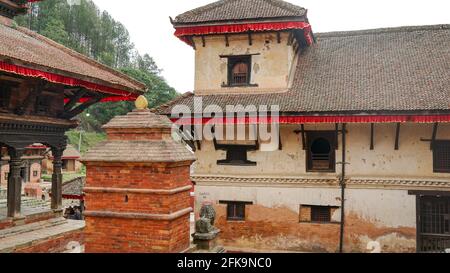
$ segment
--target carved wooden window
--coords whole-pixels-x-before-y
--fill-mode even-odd
[[[307,132],[307,140],[308,144],[306,153],[307,155],[307,172],[335,172],[336,164],[335,160],[336,154],[337,141],[336,136],[336,132],[332,131],[317,131],[313,132]]]
[[[33,177],[37,177],[38,175],[38,171],[33,171]]]
[[[4,175],[4,180],[7,181],[8,181],[9,177],[9,173],[7,172],[5,172]]]
[[[49,110],[51,104],[52,98],[51,96],[39,96],[36,101],[36,105],[35,110],[36,110],[36,114],[48,114],[50,110],[50,108]]]
[[[228,86],[241,86],[250,85],[251,65],[251,56],[238,56],[234,57],[228,57]]]
[[[450,173],[450,141],[436,140],[433,145],[433,162],[434,172],[439,173]]]
[[[235,201],[221,201],[218,203],[222,204],[226,204],[227,206],[227,220],[230,221],[244,221],[245,219],[245,211],[246,205],[251,205],[252,203],[251,202]]]

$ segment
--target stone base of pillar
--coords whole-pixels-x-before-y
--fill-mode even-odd
[[[211,232],[207,233],[196,233],[192,234],[192,236],[194,240],[193,242],[196,246],[196,251],[203,251],[215,253],[220,253],[225,252],[224,248],[223,247],[218,245],[218,236],[220,232],[220,229],[216,229]]]

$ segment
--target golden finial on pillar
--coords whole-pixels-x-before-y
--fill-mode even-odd
[[[136,99],[135,103],[136,109],[141,110],[147,109],[149,104],[148,105],[148,101],[145,96],[141,95]]]

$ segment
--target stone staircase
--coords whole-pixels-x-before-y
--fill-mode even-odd
[[[22,199],[22,203],[21,205],[24,210],[30,209],[34,210],[38,210],[49,209],[51,203],[48,199],[48,201],[44,201],[42,200],[29,197],[24,197],[23,195]],[[7,207],[7,202],[6,198],[4,199],[0,199],[0,209],[8,208]]]

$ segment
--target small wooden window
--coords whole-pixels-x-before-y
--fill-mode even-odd
[[[247,158],[247,154],[248,150],[251,150],[246,146],[242,145],[229,145],[223,149],[226,150],[226,159],[224,160],[218,160],[217,163],[219,165],[225,165],[244,166],[255,166],[258,164],[255,162],[249,161]]]
[[[326,223],[331,222],[331,209],[330,207],[318,206],[312,206],[311,209],[311,221],[314,222],[324,222]]]
[[[4,180],[7,181],[8,181],[9,177],[9,173],[6,172],[4,175]]]
[[[338,209],[338,207],[324,206],[301,205],[300,208],[300,222],[324,223],[333,223],[332,219],[332,215],[334,211]]]
[[[36,177],[38,176],[38,171],[33,171],[33,176]]]
[[[434,142],[433,147],[433,162],[434,172],[439,173],[450,173],[450,141],[438,140]]]
[[[335,161],[336,151],[336,145],[337,141],[336,136],[336,132],[328,131],[319,131],[315,132],[308,132],[307,135],[308,146],[307,155],[307,172],[335,172],[336,165]]]
[[[251,65],[251,56],[238,56],[234,57],[228,57],[228,86],[243,86],[250,85]]]
[[[245,221],[245,211],[246,205],[251,205],[252,203],[251,202],[233,201],[221,201],[218,203],[222,204],[226,204],[227,206],[227,220],[230,221]]]

